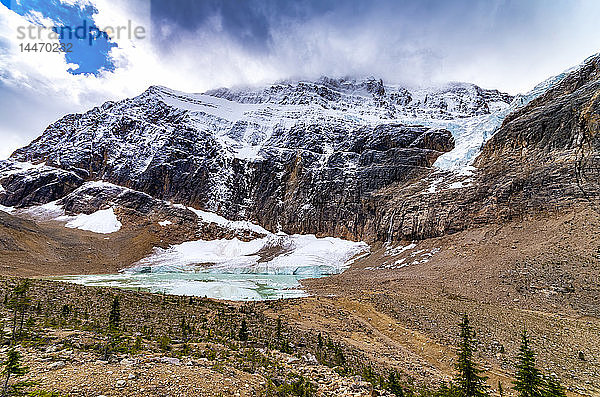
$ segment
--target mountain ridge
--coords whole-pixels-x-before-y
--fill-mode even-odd
[[[217,90],[203,94],[188,94],[155,85],[136,97],[117,102],[108,102],[85,113],[68,115],[48,127],[42,136],[12,155],[12,160],[42,163],[73,172],[84,180],[102,179],[148,193],[158,198],[172,200],[219,213],[229,218],[255,220],[274,230],[283,229],[349,236],[360,236],[361,230],[346,230],[342,223],[347,216],[361,212],[361,198],[391,183],[405,180],[419,167],[432,167],[437,158],[454,147],[454,137],[443,125],[486,117],[494,111],[507,108],[512,97],[469,84],[452,84],[427,92],[410,92],[404,88],[384,85],[381,80],[371,79],[363,81],[324,78],[312,83],[301,81],[284,85],[276,84],[254,91]],[[293,213],[300,208],[305,216],[312,212],[307,221],[302,221]],[[335,199],[327,198],[318,185],[327,187]],[[289,224],[305,226],[288,228]],[[343,206],[354,207],[348,212]]]
[[[467,311],[478,330],[480,353],[495,383],[510,381],[521,328],[531,329],[540,365],[562,378],[574,395],[594,395],[598,390],[598,271],[600,112],[600,57],[594,57],[578,68],[546,80],[531,93],[516,97],[493,112],[478,115],[477,100],[451,101],[458,94],[424,97],[420,108],[394,104],[394,112],[427,114],[426,118],[386,119],[391,96],[374,83],[371,94],[333,96],[315,86],[277,88],[277,95],[252,94],[263,103],[240,103],[200,94],[186,95],[158,87],[130,100],[102,105],[82,115],[70,115],[49,127],[42,137],[0,164],[0,204],[17,208],[0,207],[0,256],[3,274],[20,275],[79,274],[62,280],[112,286],[155,288],[176,269],[178,281],[225,262],[220,271],[276,273],[291,260],[290,273],[321,271],[345,245],[367,251],[327,273],[350,267],[339,275],[302,281],[302,288],[313,297],[254,304],[272,315],[273,325],[280,321],[334,340],[369,358],[368,362],[381,369],[402,368],[407,375],[428,383],[452,376],[452,330]],[[80,221],[107,214],[114,228],[102,231]],[[170,293],[186,294],[191,291],[177,283],[164,287]],[[457,167],[439,167],[439,160],[451,153]],[[60,217],[45,221],[39,216],[48,210],[60,210]],[[237,293],[225,282],[227,298]],[[152,276],[158,284],[139,283]],[[294,247],[303,255],[287,256]],[[60,298],[68,289],[58,284]],[[189,280],[199,295],[197,281]],[[369,243],[344,241],[340,237]]]
[[[382,80],[333,79],[324,77],[314,82],[299,81],[275,84],[258,89],[218,89],[202,94],[189,94],[154,85],[136,97],[117,102],[108,102],[85,113],[68,115],[48,127],[42,136],[12,155],[11,160],[39,163],[69,172],[74,181],[63,191],[21,202],[13,192],[30,190],[31,178],[11,175],[2,183],[10,192],[0,193],[0,204],[21,206],[49,202],[85,181],[100,179],[146,193],[158,199],[170,200],[217,213],[233,220],[251,220],[270,230],[336,236],[353,239],[376,240],[424,238],[455,230],[454,221],[440,217],[431,224],[432,210],[442,203],[449,209],[469,200],[479,202],[474,207],[487,206],[484,192],[493,181],[468,166],[496,130],[500,130],[519,112],[525,112],[565,79],[581,68],[550,78],[528,94],[514,97],[466,83],[452,83],[426,91],[409,91],[404,87],[385,85]],[[400,231],[395,231],[394,218],[406,208],[414,208],[411,222],[400,221]],[[436,166],[443,157],[453,154],[457,173]],[[61,171],[55,171],[52,185],[66,185],[59,181]],[[390,206],[402,197],[403,204]]]

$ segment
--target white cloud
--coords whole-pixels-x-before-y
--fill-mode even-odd
[[[21,133],[16,132],[12,131],[8,131],[4,129],[1,134],[2,140],[2,145],[0,145],[0,159],[4,159],[8,157],[15,149],[23,146],[29,143],[29,140],[25,139]]]

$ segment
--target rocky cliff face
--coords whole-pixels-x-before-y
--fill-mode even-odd
[[[419,181],[391,186],[381,190],[374,200],[373,206],[379,209],[372,226],[373,234],[379,239],[424,238],[451,233],[472,226],[561,209],[575,205],[589,206],[598,209],[600,187],[598,122],[600,115],[600,56],[590,59],[528,105],[508,115],[501,127],[486,144],[474,164],[477,168],[467,176],[424,170]]]
[[[524,211],[539,209],[550,210],[580,201],[588,205],[597,206],[600,178],[598,156],[600,148],[598,123],[600,106],[600,58],[596,56],[565,78],[562,82],[525,108],[511,115],[496,135],[488,142],[476,164],[484,175],[497,181],[496,185],[509,186],[500,192],[507,198],[512,200],[514,209]]]
[[[0,161],[0,204],[11,207],[16,206],[25,207],[34,205],[43,204],[56,200],[68,194],[85,182],[80,176],[72,172],[53,167],[49,167],[42,164],[34,166],[28,163],[24,164],[14,163],[10,161]]]
[[[251,219],[272,230],[326,234],[355,238],[364,236],[366,220],[374,213],[368,201],[373,193],[391,184],[409,181],[423,169],[431,169],[438,156],[453,149],[454,139],[450,131],[437,126],[444,122],[459,123],[506,108],[512,98],[508,95],[467,84],[453,84],[435,89],[410,91],[402,87],[385,86],[380,80],[336,80],[324,78],[316,82],[281,83],[261,90],[218,90],[203,94],[186,94],[160,87],[152,87],[138,97],[115,103],[109,102],[84,114],[68,115],[47,128],[41,137],[13,154],[11,160],[45,165],[42,169],[56,169],[61,175],[62,192],[41,192],[37,197],[26,199],[15,193],[45,183],[38,177],[32,179],[29,170],[1,180],[6,192],[0,194],[1,204],[23,206],[50,201],[70,192],[85,181],[101,179],[144,192],[157,198],[170,200],[217,212],[231,219]]]
[[[231,219],[250,219],[273,231],[324,234],[356,239],[375,240],[426,238],[461,230],[471,225],[497,221],[541,210],[553,210],[596,195],[598,110],[597,57],[568,75],[543,86],[533,95],[517,98],[468,84],[452,84],[434,89],[409,90],[403,87],[387,86],[378,80],[337,80],[324,78],[315,82],[285,82],[262,89],[221,89],[202,94],[187,94],[155,86],[137,97],[115,103],[109,102],[84,114],[69,115],[49,126],[41,137],[13,154],[11,160],[44,165],[13,172],[7,162],[2,170],[0,204],[22,206],[51,201],[68,194],[87,180],[102,179],[143,192],[155,198],[170,200],[213,211]],[[440,154],[452,152],[458,138],[461,157],[472,156],[478,141],[484,142],[504,118],[504,123],[484,146],[473,171],[455,173],[433,167]]]

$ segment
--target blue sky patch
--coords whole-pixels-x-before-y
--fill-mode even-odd
[[[109,39],[106,33],[100,31],[93,19],[97,12],[96,8],[90,5],[73,5],[65,4],[58,0],[1,0],[2,4],[16,13],[27,18],[31,23],[37,23],[33,16],[36,12],[53,21],[55,33],[60,35],[60,42],[71,48],[71,52],[66,52],[65,57],[68,62],[79,66],[68,71],[73,74],[92,74],[97,75],[103,70],[112,71],[116,68],[109,54],[110,50],[118,45]],[[29,41],[48,42],[47,30],[44,36]]]

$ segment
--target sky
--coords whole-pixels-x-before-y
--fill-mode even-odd
[[[600,1],[594,0],[297,0],[0,0],[0,158],[4,158],[42,133],[46,126],[68,113],[83,112],[108,100],[117,100],[137,95],[151,85],[157,84],[188,92],[202,92],[216,87],[268,84],[282,79],[353,76],[382,78],[385,82],[413,86],[432,85],[450,81],[462,81],[515,94],[526,92],[545,79],[579,63],[589,56],[600,52],[600,38],[596,28],[600,15]],[[55,46],[72,52],[46,52]],[[32,51],[33,43],[44,43],[43,48]]]

